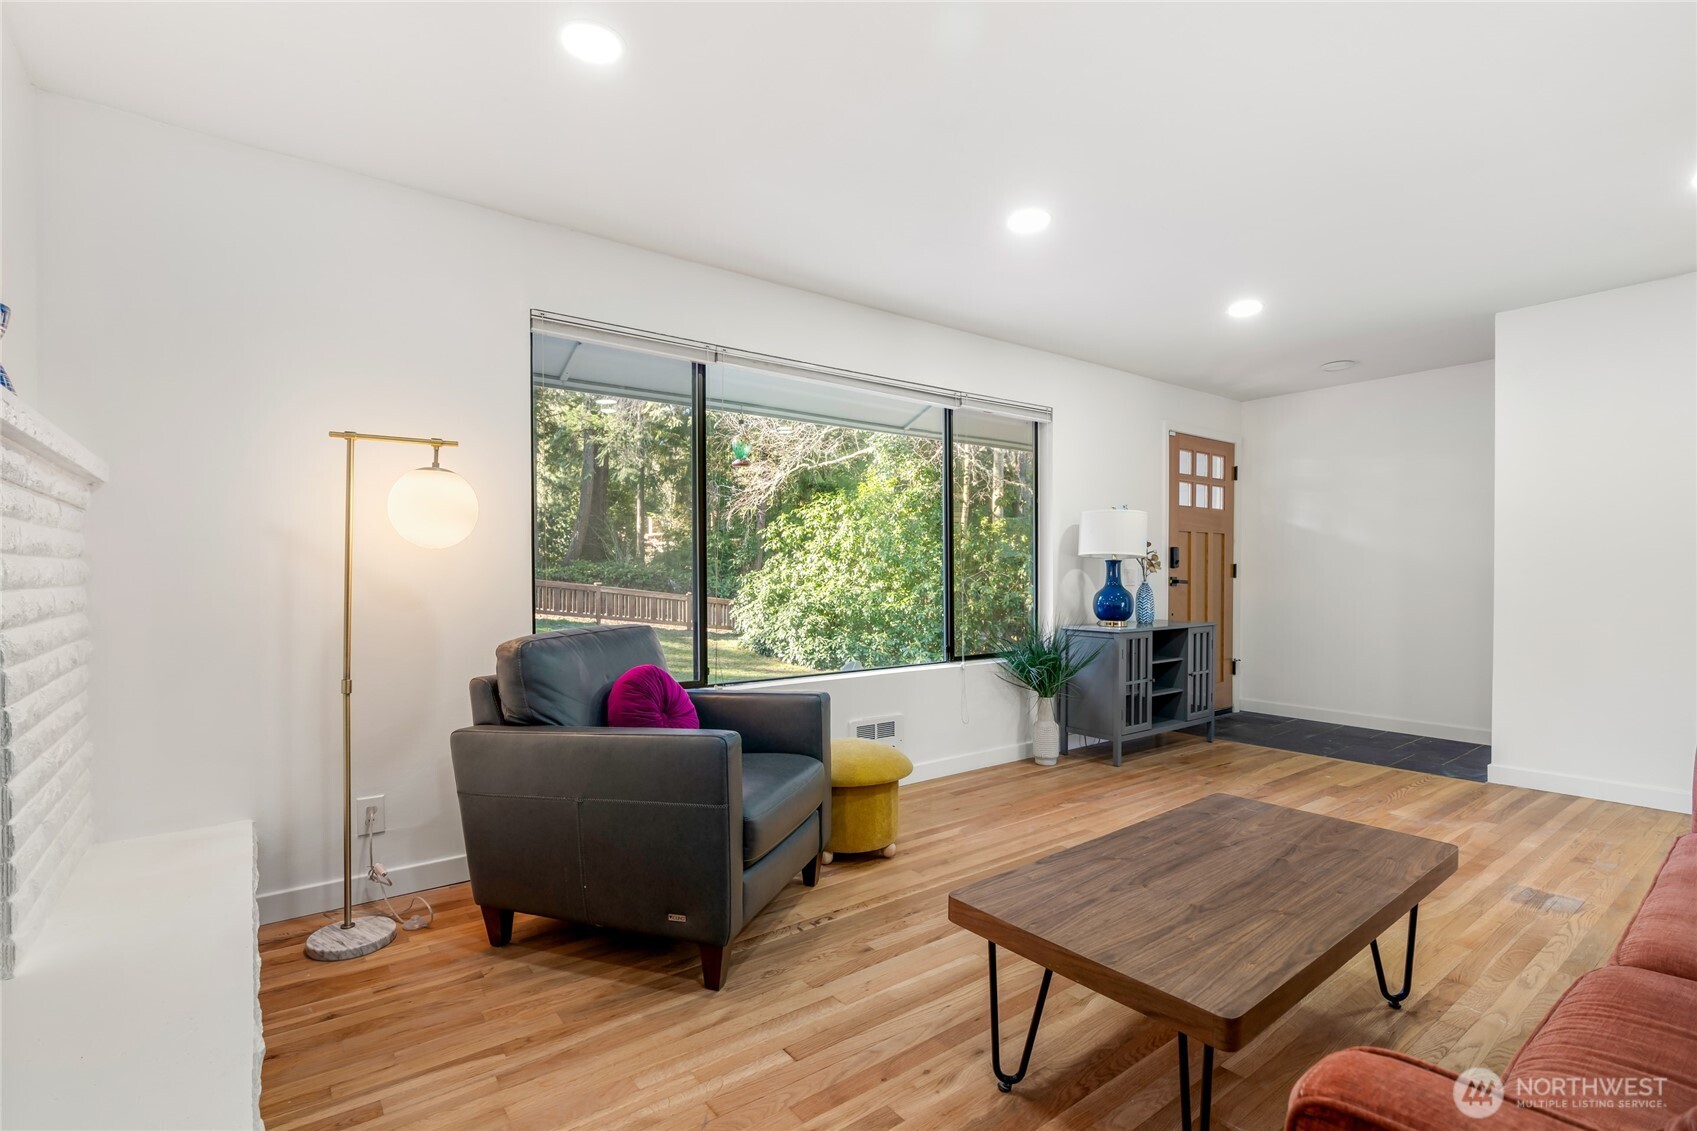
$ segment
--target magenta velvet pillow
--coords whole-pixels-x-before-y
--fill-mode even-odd
[[[613,684],[608,701],[608,722],[611,727],[700,729],[698,715],[685,690],[663,669],[654,665],[641,665],[621,675]]]

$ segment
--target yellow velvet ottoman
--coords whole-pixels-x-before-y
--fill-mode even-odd
[[[903,753],[888,745],[860,739],[838,739],[831,742],[832,832],[823,858],[828,864],[835,853],[861,853],[880,852],[887,857],[894,856],[898,817],[898,782],[912,772],[913,764]]]

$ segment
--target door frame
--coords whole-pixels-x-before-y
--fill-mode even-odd
[[[1235,467],[1244,460],[1245,446],[1241,431],[1233,432],[1217,427],[1193,426],[1180,420],[1162,420],[1159,433],[1160,471],[1160,515],[1158,527],[1162,535],[1161,552],[1164,564],[1167,559],[1171,528],[1170,499],[1171,495],[1170,440],[1173,434],[1182,433],[1233,445]],[[1233,565],[1240,563],[1245,549],[1242,534],[1241,480],[1235,480],[1232,521]],[[1240,653],[1244,650],[1241,632],[1243,603],[1241,587],[1232,589],[1232,622],[1230,626],[1233,652]],[[1244,698],[1238,683],[1238,675],[1233,672],[1232,699],[1234,713]],[[1162,613],[1170,615],[1170,607],[1166,602],[1166,590],[1162,588]],[[1236,579],[1226,578],[1229,584]],[[1227,664],[1233,657],[1225,657]]]

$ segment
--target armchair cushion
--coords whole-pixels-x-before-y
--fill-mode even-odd
[[[510,725],[587,727],[607,725],[607,699],[616,678],[639,665],[664,663],[656,634],[649,625],[630,625],[585,627],[518,638],[498,646],[496,679],[503,718]]]
[[[608,723],[615,727],[651,727],[685,729],[701,729],[698,715],[687,693],[671,675],[658,665],[644,664],[627,671],[614,681],[608,700]]]
[[[822,764],[812,758],[796,754],[774,753],[747,753],[742,754],[742,784],[743,862],[748,865],[759,861],[807,820],[829,798],[829,784]]]

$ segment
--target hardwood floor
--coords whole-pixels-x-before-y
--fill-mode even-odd
[[[1399,1049],[1458,1069],[1481,1064],[1499,1071],[1558,994],[1579,974],[1605,961],[1673,838],[1690,826],[1681,815],[1244,745],[1181,737],[1116,769],[1099,760],[1068,758],[1051,770],[1020,762],[903,788],[901,853],[894,858],[837,858],[813,890],[792,883],[736,942],[723,991],[703,990],[695,947],[518,917],[510,947],[493,950],[464,884],[435,893],[437,923],[366,959],[313,964],[300,951],[318,916],[261,929],[265,1058],[261,1110],[271,1130],[362,1128],[1176,1128],[1179,1116],[1173,1032],[1058,976],[1049,995],[1029,1075],[1011,1096],[998,1092],[990,1072],[984,941],[946,921],[949,890],[1218,791],[1451,841],[1461,849],[1459,871],[1422,902],[1414,992],[1399,1013],[1385,1008],[1365,951],[1250,1044],[1217,1063],[1213,1110],[1216,1127],[1262,1131],[1279,1127],[1290,1085],[1325,1052],[1363,1043]],[[1010,954],[1001,964],[1006,1054],[1017,1058],[1040,970]],[[1399,966],[1406,928],[1399,922],[1380,940],[1389,966]]]

